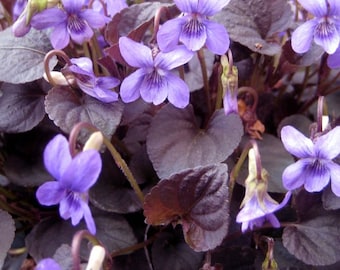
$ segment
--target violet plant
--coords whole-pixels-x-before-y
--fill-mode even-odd
[[[19,0],[0,2],[0,56],[2,60],[0,71],[0,269],[11,269],[31,265],[31,269],[188,269],[325,269],[338,269],[340,265],[340,247],[338,243],[340,227],[340,129],[339,125],[340,65],[340,5],[338,0],[242,0],[170,0],[166,1],[84,0]]]

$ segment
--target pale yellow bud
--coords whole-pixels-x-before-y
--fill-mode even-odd
[[[74,76],[70,75],[66,77],[60,72],[56,71],[50,71],[50,74],[52,78],[53,82],[50,81],[45,72],[43,75],[43,78],[48,82],[52,84],[59,85],[57,86],[62,86],[75,85],[75,80]]]
[[[92,248],[89,259],[86,269],[87,270],[100,270],[104,260],[105,256],[105,250],[102,246],[98,245],[96,245]]]
[[[99,131],[92,133],[88,140],[86,142],[83,148],[83,151],[92,149],[95,150],[99,151],[103,143],[104,138],[101,132]]]

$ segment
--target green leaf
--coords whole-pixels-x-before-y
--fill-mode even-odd
[[[214,164],[219,163],[227,159],[238,145],[243,134],[243,127],[240,119],[238,115],[232,114],[226,116],[223,110],[216,111],[213,115],[208,124],[206,129],[201,129],[197,122],[191,105],[183,109],[176,108],[169,104],[161,109],[152,121],[147,138],[147,150],[151,161],[157,173],[160,178],[166,178],[173,174],[185,169]]]
[[[0,33],[0,58],[2,62],[2,67],[0,70],[0,81],[16,84],[34,81],[43,77],[44,69],[44,58],[47,52],[53,49],[46,31],[39,31],[32,28],[29,33],[23,37],[19,38],[15,37],[12,32],[12,28],[8,28]],[[57,63],[57,59],[55,57],[51,59],[49,67],[51,71]]]

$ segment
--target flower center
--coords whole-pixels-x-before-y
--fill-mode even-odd
[[[185,35],[192,36],[201,36],[201,33],[205,30],[205,26],[204,25],[199,19],[197,16],[194,16],[184,24],[183,28],[183,32]]]
[[[326,19],[318,24],[315,29],[315,34],[321,38],[327,38],[335,33],[336,29],[334,24],[328,20]]]
[[[71,32],[79,34],[84,32],[86,27],[86,23],[85,20],[82,19],[77,16],[77,14],[71,14],[68,18],[68,28],[70,31]]]
[[[160,87],[162,84],[163,83],[162,76],[158,71],[159,70],[155,69],[153,71],[146,75],[145,80],[145,81],[149,87],[154,86]]]

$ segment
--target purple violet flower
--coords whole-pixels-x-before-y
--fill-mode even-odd
[[[54,260],[50,258],[47,258],[40,261],[35,268],[35,270],[62,270],[59,264]]]
[[[340,46],[339,46],[335,53],[328,56],[327,63],[328,66],[332,69],[339,69],[340,67]]]
[[[283,201],[279,204],[274,200],[270,196],[266,191],[262,198],[258,193],[255,192],[252,197],[248,199],[241,210],[237,215],[236,220],[238,223],[242,223],[241,228],[242,232],[245,232],[249,227],[252,231],[254,227],[261,227],[268,220],[274,228],[280,228],[280,223],[277,218],[273,213],[279,210],[285,206],[289,200],[291,196],[291,192],[287,192]]]
[[[299,3],[309,12],[316,17],[305,22],[294,31],[292,35],[292,49],[298,53],[304,53],[308,51],[311,45],[313,38],[315,43],[321,46],[329,54],[333,54],[339,46],[340,38],[340,22],[339,18],[340,14],[340,0],[299,0]]]
[[[91,9],[84,9],[83,6],[86,0],[62,0],[63,8],[52,8],[44,10],[32,18],[31,24],[35,28],[39,30],[51,27],[54,27],[50,37],[52,45],[55,49],[63,49],[69,44],[70,38],[79,45],[90,39],[94,33],[92,29],[103,27],[108,20],[108,18],[101,14]]]
[[[12,27],[12,31],[15,37],[22,37],[26,35],[30,30],[31,28],[31,24],[26,22],[28,21],[27,20],[26,13],[22,13],[17,19],[14,23]]]
[[[126,0],[106,0],[105,3],[106,1],[108,15],[110,15],[112,17],[117,13],[121,11],[123,9],[127,7],[128,7]]]
[[[116,78],[112,77],[96,77],[93,71],[93,65],[91,59],[84,57],[74,58],[70,59],[71,63],[74,64],[66,68],[74,74],[76,81],[81,90],[87,94],[103,102],[108,103],[113,102],[118,100],[118,94],[110,89],[111,89],[119,85],[120,81]]]
[[[268,220],[274,228],[280,227],[280,223],[276,217],[273,213],[277,211],[286,205],[291,196],[291,192],[287,192],[283,201],[279,204],[274,200],[270,196],[267,191],[268,189],[268,173],[263,167],[261,171],[260,178],[257,172],[257,160],[254,149],[251,148],[248,153],[248,170],[249,174],[245,182],[246,193],[243,200],[241,204],[242,209],[238,214],[236,218],[236,222],[242,223],[241,228],[242,232],[245,232],[249,227],[251,230],[255,227],[261,227]]]
[[[15,20],[21,15],[25,8],[27,4],[28,0],[16,0],[13,9],[13,20]]]
[[[331,180],[331,187],[336,196],[340,196],[340,166],[331,160],[335,158],[340,154],[340,127],[336,127],[327,133],[312,140],[306,137],[292,126],[284,126],[281,131],[281,139],[287,151],[299,159],[299,160],[285,169],[283,173],[283,184],[286,189],[291,190],[297,189],[303,185],[308,192],[316,192],[321,191]]]
[[[157,34],[157,41],[160,49],[165,52],[172,51],[179,42],[183,43],[189,50],[197,51],[205,45],[209,50],[216,54],[221,55],[225,54],[229,47],[230,42],[228,34],[224,26],[207,18],[215,14],[228,4],[230,0],[173,0],[182,13],[179,17],[168,21],[161,26]]]
[[[88,230],[93,234],[96,234],[96,228],[88,203],[88,189],[95,184],[100,173],[102,165],[100,154],[95,150],[86,150],[78,154],[74,157],[71,156],[68,143],[65,137],[61,135],[56,135],[47,145],[44,152],[44,163],[46,168],[56,181],[52,181],[46,182],[37,189],[36,196],[40,204],[48,206],[60,204],[59,211],[61,217],[66,220],[70,218],[73,226],[77,225],[84,216]]]
[[[165,101],[166,98],[175,106],[179,108],[183,108],[189,104],[189,88],[185,82],[171,72],[171,70],[188,62],[192,58],[193,53],[185,48],[185,46],[178,46],[172,51],[167,53],[158,52],[155,56],[151,50],[151,49],[126,37],[120,37],[119,42],[120,52],[127,63],[132,66],[139,68],[123,80],[120,89],[120,96],[124,102],[133,102],[141,96],[144,101],[158,105]]]

